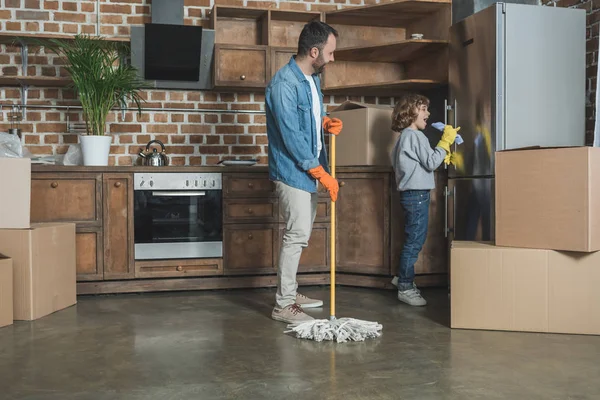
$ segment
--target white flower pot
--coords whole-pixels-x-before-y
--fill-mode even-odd
[[[112,136],[107,135],[101,136],[85,135],[81,135],[80,140],[83,157],[83,166],[108,166],[108,159],[110,151],[110,146],[112,142]]]

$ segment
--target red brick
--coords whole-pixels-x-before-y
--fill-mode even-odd
[[[25,5],[24,3],[25,8],[30,9],[41,9],[40,0],[25,0]]]
[[[40,142],[40,140],[39,136],[35,135],[24,135],[25,143],[26,144],[39,144]]]
[[[41,133],[65,133],[67,129],[66,124],[67,123],[40,123],[36,124],[36,132]]]
[[[20,97],[21,93],[19,89],[7,89],[6,88],[5,93],[6,98],[13,98],[15,99]]]
[[[73,2],[67,2],[63,1],[62,5],[62,9],[65,11],[69,11],[74,12],[78,11],[77,3]]]
[[[265,95],[260,93],[255,93],[253,97],[255,102],[264,103],[265,101]]]
[[[261,124],[259,123],[266,124],[266,115],[254,115],[253,118],[253,122],[256,124]]]
[[[235,146],[233,147],[232,148],[232,154],[250,154],[254,155],[255,154],[259,154],[262,152],[260,146]]]
[[[133,158],[130,156],[120,156],[116,159],[118,160],[118,165],[121,166],[121,165],[125,166],[129,166],[133,165]]]
[[[237,136],[235,135],[227,135],[223,136],[223,143],[226,144],[236,144],[237,142]]]
[[[184,115],[182,114],[171,114],[171,122],[176,123],[185,121],[184,120]]]
[[[216,133],[221,134],[235,134],[235,133],[239,134],[244,133],[244,129],[242,126],[234,125],[219,125],[221,126],[216,126]]]
[[[246,94],[237,94],[237,101],[240,102],[249,102],[251,101],[251,97],[250,94],[244,93]]]
[[[146,144],[151,140],[151,136],[149,135],[137,135],[136,137],[138,145],[139,144]]]
[[[132,144],[133,142],[133,135],[118,135],[119,143],[122,144]]]
[[[45,112],[45,117],[46,121],[60,121],[61,119],[61,114],[57,112],[47,112],[46,114]],[[46,98],[48,98],[47,95]]]
[[[108,26],[104,25],[103,27],[102,24],[100,30],[101,35],[103,35],[114,36],[115,32],[114,26]]]
[[[223,102],[234,102],[235,100],[235,95],[233,94],[228,93],[226,94],[220,94],[220,100]]]
[[[335,5],[312,4],[311,4],[308,6],[310,7],[310,11],[321,11],[319,12],[328,11],[332,11],[337,10],[337,6]],[[365,0],[365,4],[376,4],[374,0]]]
[[[161,124],[159,125],[153,124],[146,126],[146,131],[149,133],[158,133],[169,134],[173,134],[178,132],[178,127],[177,125],[173,125]]]
[[[47,66],[43,66],[42,69],[41,74],[42,76],[53,77],[57,76],[56,69],[55,67]]]
[[[221,122],[224,123],[231,124],[235,122],[235,116],[231,114],[225,114],[221,115]]]
[[[279,9],[284,10],[307,11],[307,5],[306,3],[298,2],[280,2],[279,5]],[[249,6],[254,3],[249,2],[248,4]],[[355,0],[359,2],[361,1],[359,0]]]
[[[254,144],[254,139],[252,135],[244,135],[238,137],[238,143],[240,144],[247,145]]]
[[[166,93],[162,92],[151,92],[150,95],[151,100],[166,100]]]
[[[153,113],[153,120],[154,122],[163,123],[168,122],[168,114],[164,113]]]
[[[123,124],[113,123],[115,124],[110,124],[110,133],[141,133],[141,125],[139,124]]]
[[[190,136],[189,134],[190,143],[195,144],[204,144],[205,142],[205,136],[203,135],[195,134],[191,134]]]
[[[202,121],[202,115],[198,114],[188,114],[188,122],[193,123],[201,123]]]
[[[174,101],[183,101],[184,99],[184,93],[180,92],[170,92],[169,95],[169,100]]]
[[[84,12],[91,13],[95,12],[95,3],[81,3],[81,11]]]
[[[225,146],[200,146],[199,151],[200,154],[230,154],[229,147]]]
[[[135,6],[135,14],[138,15],[150,15],[150,7],[148,6]]]
[[[170,142],[174,144],[184,144],[186,140],[186,136],[184,135],[171,135],[170,138]]]
[[[266,135],[266,126],[264,125],[257,125],[255,126],[249,126],[248,128],[248,132],[251,133],[265,133]]]
[[[123,17],[119,15],[101,15],[100,19],[102,24],[108,24],[119,25],[123,24]]]
[[[182,166],[186,164],[185,159],[185,157],[170,157],[169,160],[169,165],[176,166]]]
[[[169,146],[168,151],[171,154],[194,154],[194,147],[192,146]]]
[[[151,18],[148,16],[131,16],[127,17],[127,24],[134,25],[139,25],[151,22]]]
[[[50,18],[50,13],[46,11],[22,11],[18,10],[17,12],[16,10],[16,19],[19,20],[31,20],[48,21]]]
[[[218,121],[218,115],[211,114],[209,115],[205,115],[205,122],[208,123],[217,123]]]
[[[128,26],[118,26],[117,29],[117,34],[120,36],[129,36],[130,34],[130,27]]]
[[[63,24],[63,33],[76,34],[78,33],[79,29],[78,30],[78,25],[74,24]]]
[[[25,26],[27,31],[30,32],[39,32],[39,23],[35,22],[26,22]]]
[[[201,100],[201,94],[198,92],[190,92],[186,94],[187,101],[189,101],[196,102]]]
[[[187,10],[187,14],[189,17],[202,18],[203,16],[203,10],[199,8],[188,8]]]
[[[135,113],[136,121],[138,122],[142,122],[146,123],[150,122],[150,113],[142,113],[141,115],[137,113]]]
[[[44,23],[44,31],[49,32],[59,32],[60,25],[56,23]]]
[[[211,0],[184,0],[184,6],[189,7],[209,7],[211,6],[210,1]]]
[[[261,109],[261,105],[260,104],[246,103],[233,103],[235,104],[231,104],[231,109],[236,110],[255,110],[257,111]]]
[[[204,101],[211,102],[216,102],[218,99],[217,94],[213,92],[205,92],[204,95]]]
[[[59,5],[58,1],[46,1],[48,0],[44,1],[44,6],[43,8],[47,10],[57,10],[59,9]]]
[[[210,133],[211,129],[211,127],[210,126],[195,124],[182,124],[181,126],[180,124],[181,132],[181,133],[188,134],[206,133]]]
[[[52,154],[52,146],[26,146],[27,149],[33,154],[44,154],[49,155],[47,154]]]
[[[59,142],[59,136],[57,135],[44,135],[44,143],[47,144],[58,144]]]
[[[21,6],[21,0],[5,0],[4,3],[5,7],[10,8],[20,8]]]
[[[102,4],[101,3],[100,8],[101,13],[114,14],[132,14],[132,7],[131,5],[119,4]]]
[[[237,122],[241,124],[245,124],[250,123],[250,115],[246,114],[238,114],[237,117]]]
[[[71,22],[77,22],[81,23],[85,22],[86,18],[87,17],[83,14],[77,13],[71,13],[55,12],[54,15],[54,20],[56,21]]]
[[[213,145],[222,143],[221,142],[221,136],[209,135],[207,136],[206,137],[206,144]]]
[[[21,23],[19,22],[5,22],[6,30],[13,31],[21,31]]]
[[[202,157],[190,157],[190,161],[189,164],[192,165],[203,165]]]
[[[9,67],[3,67],[2,70],[2,74],[6,76],[16,76],[18,73],[18,68],[15,66],[11,66]]]
[[[265,135],[256,135],[255,138],[255,143],[258,144],[264,145],[268,144],[268,137]]]
[[[67,134],[62,136],[63,138],[63,143],[68,144],[77,144],[78,142],[78,135],[74,134]]]

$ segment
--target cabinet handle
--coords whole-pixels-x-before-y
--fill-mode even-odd
[[[246,78],[246,76],[245,75],[241,75],[240,78],[241,80],[245,80]]]
[[[51,185],[52,188],[57,188],[58,186],[58,182],[52,182]]]
[[[253,214],[254,213],[253,209],[249,208],[247,210],[248,215],[249,214]]]
[[[114,187],[118,188],[121,187],[122,183],[121,185],[121,182],[115,182],[114,185]]]
[[[248,184],[248,188],[253,188],[254,186],[255,185],[251,182],[249,183]]]
[[[183,267],[181,266],[177,266],[176,269],[178,271],[182,271],[183,269]]]
[[[248,234],[248,239],[251,240],[253,239],[253,235],[252,234]]]
[[[344,181],[340,181],[342,182],[339,182],[339,186],[341,187],[345,186],[345,182]]]

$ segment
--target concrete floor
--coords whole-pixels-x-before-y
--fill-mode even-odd
[[[78,305],[31,323],[19,322],[0,330],[0,399],[64,400],[77,399],[177,400],[190,399],[395,399],[600,399],[600,337],[455,330],[448,329],[448,299],[445,290],[424,290],[431,305],[418,309],[399,304],[393,292],[343,287],[338,290],[338,317],[345,316],[380,322],[384,326],[382,338],[366,342],[341,344],[300,340],[284,334],[285,324],[269,320],[274,293],[272,289],[81,297]],[[302,289],[306,295],[328,299],[328,287]],[[328,307],[311,312],[314,316],[326,318]]]

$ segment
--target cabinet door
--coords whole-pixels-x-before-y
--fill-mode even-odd
[[[104,174],[104,208],[103,212],[104,222],[104,280],[134,278],[135,273],[134,269],[133,248],[133,177],[129,174]]]
[[[271,55],[270,59],[271,63],[270,76],[273,77],[277,72],[281,68],[289,63],[291,57],[296,54],[298,48],[284,47],[271,47]]]
[[[267,46],[217,45],[215,47],[215,69],[214,73],[215,81],[216,88],[265,88],[269,77],[269,52]]]
[[[103,279],[103,240],[101,228],[87,227],[82,228],[77,228],[76,239],[76,267],[77,281],[97,281]]]
[[[436,189],[431,191],[429,214],[429,220],[427,238],[416,264],[415,265],[415,275],[438,274],[445,274],[448,270],[448,252],[447,241],[444,231],[445,206],[444,189],[446,185],[446,175],[445,171],[438,171],[435,176],[436,180]],[[391,208],[391,245],[392,251],[391,258],[392,262],[391,267],[391,272],[393,276],[396,272],[399,262],[400,255],[404,241],[404,212],[401,206],[400,201],[399,192],[392,189],[391,197],[392,201]]]
[[[336,208],[336,268],[340,271],[355,272],[386,275],[390,274],[389,240],[390,232],[390,173],[341,173],[336,177],[345,184],[340,190]]]
[[[73,222],[80,226],[101,226],[101,217],[102,179],[100,174],[78,173],[70,173],[53,174],[39,173],[32,176],[31,205],[31,222]]]
[[[224,225],[224,264],[223,266],[224,274],[245,274],[272,273],[276,272],[275,265],[275,261],[278,239],[278,225],[264,224],[266,225],[253,224],[241,225]]]
[[[298,272],[310,272],[329,271],[330,259],[329,245],[330,241],[330,225],[327,223],[315,223],[313,227],[307,248],[303,249],[299,264]],[[279,253],[285,228],[284,224],[279,226],[279,235],[277,239],[275,263],[276,270],[279,257]]]

